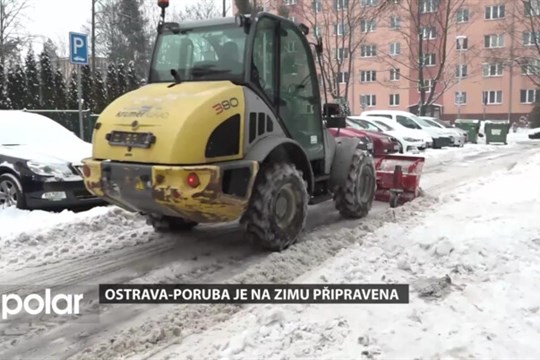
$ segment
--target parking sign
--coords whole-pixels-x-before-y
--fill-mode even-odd
[[[78,65],[87,65],[89,61],[88,60],[89,51],[88,50],[88,36],[85,34],[70,32],[69,35],[70,57],[70,63]]]

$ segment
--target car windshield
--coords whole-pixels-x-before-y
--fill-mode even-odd
[[[75,134],[56,122],[44,116],[33,114],[24,113],[10,114],[0,114],[0,144],[5,146],[10,145],[62,144],[79,142],[81,141]]]
[[[427,121],[426,120],[419,117],[415,117],[416,122],[420,124],[421,126],[430,127],[436,127],[435,125],[431,124]]]
[[[347,118],[348,122],[351,126],[352,127],[357,129],[364,130],[368,129],[366,125],[357,119],[353,119]]]
[[[387,124],[379,120],[375,120],[374,122],[384,130],[387,131],[391,131],[395,129],[393,128]]]
[[[359,122],[365,126],[368,130],[377,132],[381,131],[381,128],[376,125],[373,124],[373,123],[363,120],[359,120]]]
[[[442,126],[433,120],[427,119],[422,119],[434,127],[441,128],[443,128],[443,126]]]
[[[245,29],[234,24],[228,24],[186,29],[180,29],[178,33],[166,32],[159,36],[150,72],[150,82],[174,82],[176,78],[180,82],[188,81],[233,80],[241,79],[244,72],[244,54],[246,38]]]

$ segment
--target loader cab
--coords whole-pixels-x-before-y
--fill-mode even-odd
[[[301,144],[311,161],[324,159],[324,146],[322,116],[319,85],[312,51],[305,35],[297,25],[286,19],[265,12],[257,14],[254,18],[244,17],[214,19],[194,22],[172,23],[164,23],[159,31],[150,68],[149,83],[168,82],[172,84],[195,81],[230,81],[236,84],[247,87],[263,99],[283,127],[286,134]]]

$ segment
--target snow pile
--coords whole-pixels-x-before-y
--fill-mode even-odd
[[[276,359],[299,358],[336,359],[449,358],[512,358],[531,359],[540,357],[538,338],[540,331],[540,292],[536,289],[540,279],[540,226],[536,215],[540,212],[538,179],[540,175],[540,154],[486,179],[463,186],[456,191],[443,196],[443,205],[435,206],[404,224],[388,223],[366,237],[362,245],[354,245],[323,266],[299,279],[303,283],[411,283],[411,297],[409,305],[317,305],[251,306],[224,323],[199,334],[186,337],[182,342],[155,355],[154,359]]]
[[[75,213],[66,210],[61,213],[52,213],[38,210],[30,211],[7,208],[0,211],[0,246],[3,250],[0,256],[0,269],[8,269],[12,271],[33,266],[39,266],[82,257],[86,257],[124,247],[150,241],[154,238],[148,235],[152,230],[138,214],[125,211],[117,207],[98,207],[82,213]]]

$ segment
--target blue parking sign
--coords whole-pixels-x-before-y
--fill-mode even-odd
[[[88,48],[88,36],[85,34],[70,32],[69,35],[70,59],[70,63],[78,65],[87,65],[89,61],[88,60],[89,53]]]

